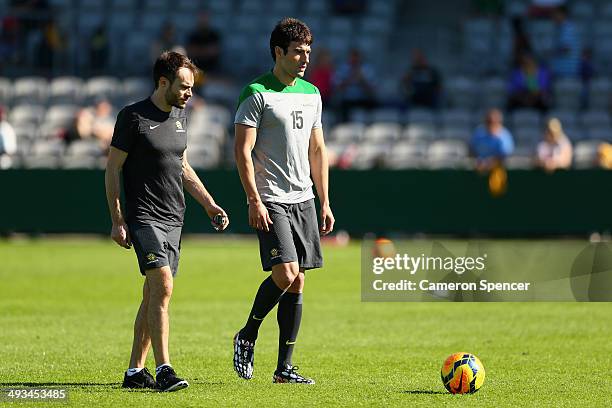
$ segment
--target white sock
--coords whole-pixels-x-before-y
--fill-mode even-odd
[[[162,368],[166,366],[171,367],[173,367],[168,363],[164,364],[163,364],[157,367],[156,368],[156,375],[158,375]]]
[[[129,368],[126,372],[126,373],[128,377],[136,374],[142,371],[144,369],[142,368]]]

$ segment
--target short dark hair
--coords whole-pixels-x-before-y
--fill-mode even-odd
[[[294,18],[286,17],[279,21],[271,33],[270,42],[270,49],[273,60],[276,61],[275,48],[277,46],[283,49],[284,53],[287,53],[289,45],[293,41],[303,44],[311,45],[313,41],[313,36],[308,26],[303,22]]]
[[[191,70],[195,76],[198,74],[199,70],[193,62],[186,56],[177,52],[171,51],[165,51],[156,59],[153,70],[154,87],[157,89],[160,78],[163,77],[167,78],[172,84],[177,76],[178,69],[182,68],[187,68]]]

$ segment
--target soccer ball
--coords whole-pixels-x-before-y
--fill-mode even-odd
[[[485,371],[483,366],[479,359],[474,355],[466,352],[459,352],[451,355],[445,360],[441,370],[441,378],[444,385],[449,392],[455,394],[460,394],[473,393],[479,390],[483,383],[485,378]]]

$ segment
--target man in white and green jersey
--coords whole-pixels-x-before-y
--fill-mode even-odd
[[[292,355],[300,324],[302,312],[302,295],[306,270],[322,267],[322,261],[319,234],[325,235],[332,231],[334,222],[328,195],[328,160],[322,132],[321,116],[322,104],[318,88],[302,79],[309,61],[312,36],[308,27],[298,19],[286,18],[278,23],[271,34],[270,47],[275,64],[272,71],[252,81],[241,93],[235,119],[235,153],[238,170],[248,200],[249,224],[257,230],[263,270],[272,272],[260,285],[246,323],[234,338],[234,367],[240,378],[251,379],[253,372],[254,348],[260,326],[264,318],[278,302],[279,348],[277,367],[272,380],[278,383],[301,383],[314,384],[313,380],[297,373],[297,367],[292,364]],[[318,225],[312,187],[314,183],[321,206],[320,229]]]

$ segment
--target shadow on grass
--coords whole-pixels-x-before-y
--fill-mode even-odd
[[[447,394],[451,395],[447,392],[438,391],[426,390],[404,390],[406,391],[402,391],[402,393],[409,394],[423,394],[438,395]]]

